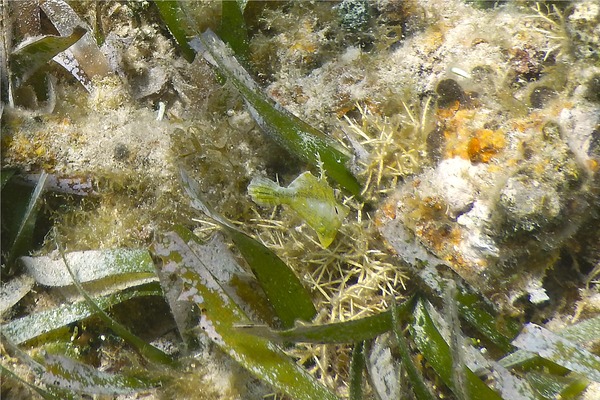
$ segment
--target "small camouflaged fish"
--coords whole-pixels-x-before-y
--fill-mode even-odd
[[[333,190],[327,183],[325,179],[318,179],[309,172],[304,172],[299,176],[286,188],[280,186],[276,183],[264,177],[253,178],[248,187],[248,191],[254,202],[262,206],[272,206],[283,204],[288,205],[316,231],[320,242],[325,248],[331,244],[348,212],[348,208],[336,201]]]

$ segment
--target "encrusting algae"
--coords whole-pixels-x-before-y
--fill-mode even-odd
[[[344,219],[350,209],[336,201],[333,190],[324,179],[318,179],[309,172],[305,172],[300,175],[286,188],[280,186],[276,183],[264,177],[254,177],[248,187],[248,192],[254,201],[261,206],[273,206],[283,204],[287,205],[291,208],[315,230],[322,245],[326,248],[332,243]]]

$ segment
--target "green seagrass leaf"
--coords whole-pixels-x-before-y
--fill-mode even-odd
[[[261,243],[244,233],[223,217],[219,215],[203,200],[197,184],[190,178],[184,170],[180,169],[183,187],[191,199],[192,206],[206,214],[220,224],[223,229],[230,237],[252,270],[285,329],[293,326],[296,320],[310,321],[317,314],[309,292],[303,285],[293,270],[280,259],[276,254]]]
[[[10,69],[17,87],[25,81],[57,55],[73,45],[87,32],[86,29],[80,26],[76,26],[68,36],[50,36],[52,35],[29,39],[12,52],[9,59]]]
[[[237,60],[228,46],[210,29],[190,42],[193,48],[218,69],[240,93],[245,100],[251,114],[262,130],[266,134],[293,155],[315,166],[323,169],[327,175],[355,196],[360,196],[361,186],[346,166],[346,162],[350,160],[350,155],[333,139],[275,103],[264,94],[248,73]]]
[[[194,60],[196,53],[189,45],[187,40],[188,26],[182,10],[179,4],[179,1],[163,0],[155,0],[154,2],[163,20],[179,46],[183,56],[188,62],[192,62]]]
[[[463,365],[465,378],[464,387],[458,387],[454,381],[454,376],[452,355],[450,347],[439,332],[427,310],[422,300],[417,302],[414,314],[414,323],[410,324],[410,329],[412,338],[420,352],[430,364],[440,378],[453,392],[466,393],[469,399],[494,400],[501,400],[501,397],[470,370]]]
[[[264,338],[255,336],[240,331],[234,327],[239,324],[246,324],[250,321],[242,310],[223,289],[202,260],[191,250],[184,239],[174,232],[159,236],[153,247],[154,253],[163,259],[163,270],[170,271],[183,282],[183,291],[178,300],[193,302],[202,312],[199,327],[202,329],[199,334],[206,334],[217,345],[237,362],[257,377],[294,399],[301,400],[321,399],[326,400],[337,400],[336,396],[318,382],[305,370],[275,344]]]

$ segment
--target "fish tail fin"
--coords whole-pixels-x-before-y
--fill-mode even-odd
[[[276,183],[267,178],[260,177],[253,178],[248,187],[248,194],[252,197],[253,201],[262,206],[273,206],[281,204],[281,187]]]

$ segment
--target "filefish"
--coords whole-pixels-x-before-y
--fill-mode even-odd
[[[336,201],[333,190],[324,179],[318,179],[309,172],[304,172],[295,179],[287,188],[279,186],[276,182],[264,177],[254,177],[248,187],[248,191],[254,202],[261,206],[274,206],[282,204],[287,205],[299,215],[309,226],[315,230],[322,246],[326,248],[332,243],[344,219],[349,211],[348,207]]]

